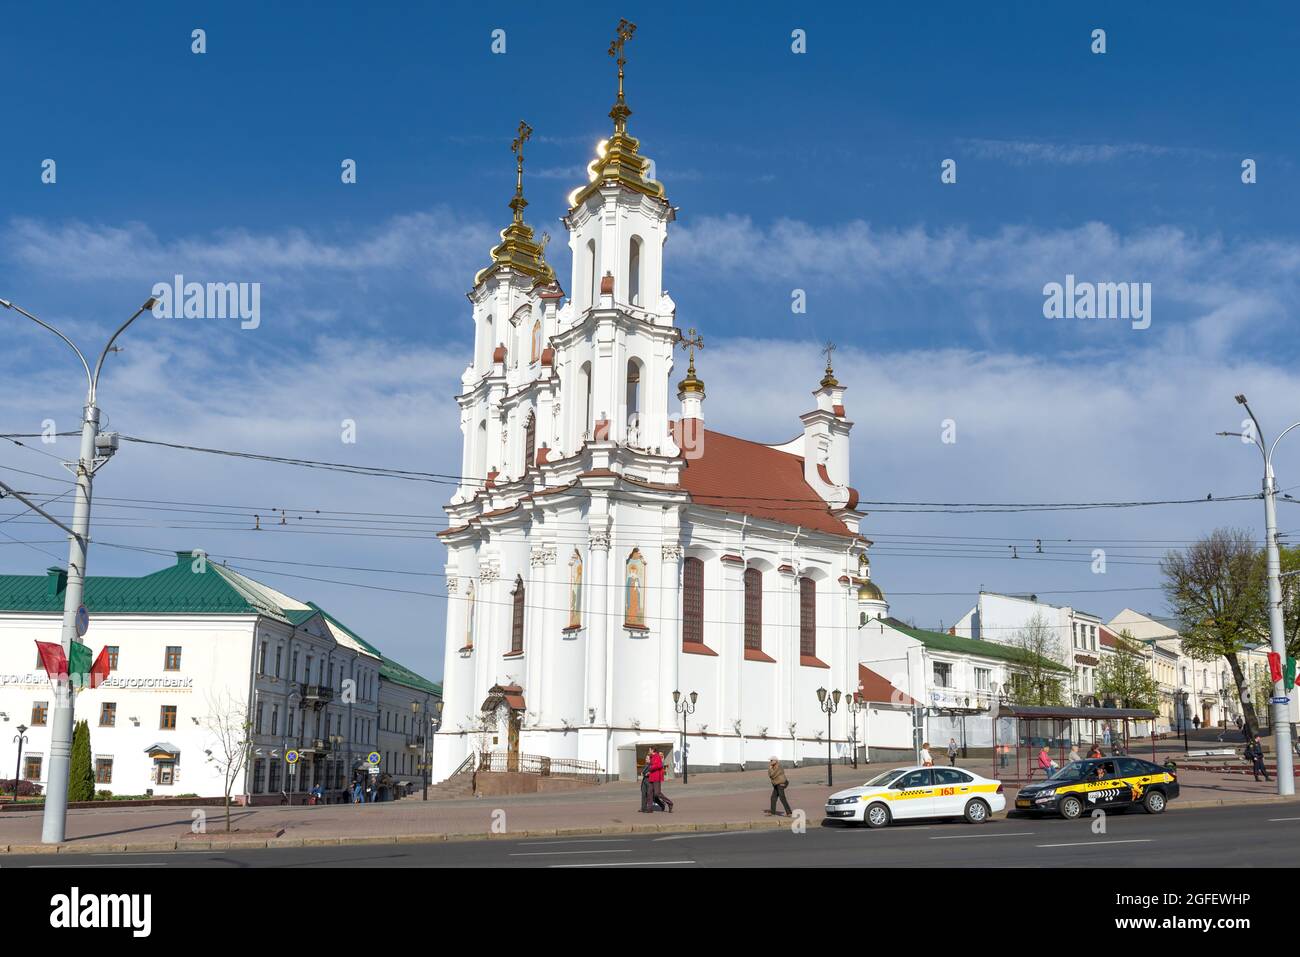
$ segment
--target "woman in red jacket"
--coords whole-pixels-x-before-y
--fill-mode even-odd
[[[648,755],[649,769],[648,779],[650,783],[651,797],[652,804],[656,802],[666,804],[669,812],[673,812],[673,802],[663,793],[662,784],[665,774],[662,755],[656,750],[652,749]]]

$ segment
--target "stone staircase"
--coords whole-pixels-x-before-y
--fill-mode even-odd
[[[458,773],[444,781],[430,786],[428,792],[430,800],[450,800],[474,797],[474,772],[466,770]],[[422,792],[418,790],[413,793],[417,798],[421,796]]]

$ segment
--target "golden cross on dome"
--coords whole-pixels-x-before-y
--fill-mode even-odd
[[[533,132],[532,128],[525,122],[520,120],[516,138],[512,141],[511,148],[516,158],[517,164],[517,179],[515,201],[511,204],[514,209],[516,222],[521,221],[523,206],[527,204],[523,201],[522,178],[524,159],[523,146]]]
[[[687,330],[687,335],[679,337],[679,344],[689,349],[689,364],[688,375],[693,377],[695,372],[694,361],[696,349],[702,349],[704,346],[704,339],[698,334],[696,329],[693,327]]]
[[[838,383],[834,376],[832,365],[832,357],[836,347],[832,342],[828,341],[820,352],[825,355],[827,361],[825,373],[821,382],[822,388],[829,387],[838,386]]]
[[[610,56],[615,58],[618,68],[618,89],[616,102],[613,112],[616,123],[616,130],[621,132],[624,128],[626,118],[631,112],[625,107],[623,84],[626,60],[624,48],[627,41],[633,37],[637,26],[625,19],[620,19],[616,31],[616,36],[611,42],[608,52]]]

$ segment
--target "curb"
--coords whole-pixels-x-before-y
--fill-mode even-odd
[[[264,849],[304,847],[411,844],[416,843],[454,843],[489,840],[512,840],[541,837],[611,835],[642,833],[687,833],[697,831],[721,831],[779,829],[788,825],[784,819],[765,819],[760,821],[704,822],[685,822],[681,824],[617,824],[600,826],[529,829],[503,833],[476,832],[365,836],[345,836],[322,838],[278,838],[262,840],[230,840],[150,842],[79,845],[67,843],[57,845],[35,844],[0,845],[0,854],[77,854]]]
[[[790,826],[788,818],[763,818],[756,821],[615,824],[600,826],[539,828],[501,833],[477,832],[360,836],[277,838],[261,840],[231,840],[146,842],[81,845],[64,843],[59,845],[23,844],[0,845],[0,853],[23,855],[79,854],[268,849],[333,846],[348,846],[470,842],[474,841],[655,833],[685,833],[704,831],[777,830]],[[1193,809],[1250,804],[1292,804],[1300,802],[1300,797],[1269,796],[1243,802],[1228,798],[1185,802],[1171,802],[1170,809]]]

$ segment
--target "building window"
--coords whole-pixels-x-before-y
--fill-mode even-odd
[[[24,762],[24,779],[31,781],[40,781],[42,774],[42,766],[43,760],[42,756],[36,755],[26,755]]]
[[[261,758],[256,758],[253,763],[252,776],[252,793],[257,794],[264,793],[264,771],[265,759]]]
[[[746,650],[762,650],[762,572],[756,568],[750,567],[745,569],[743,577],[744,599],[744,646]]]
[[[268,641],[261,641],[260,647],[258,669],[258,674],[266,675],[266,667],[268,647]]]
[[[938,686],[947,688],[952,686],[952,664],[944,662],[933,662],[934,683]]]
[[[116,704],[113,702],[102,702],[99,720],[99,727],[114,727],[116,715]]]
[[[180,670],[181,660],[181,646],[167,646],[165,656],[164,670],[169,671],[176,671]]]
[[[640,237],[632,236],[629,247],[628,286],[628,303],[638,307],[641,303],[641,255],[642,243]]]
[[[177,706],[171,705],[164,705],[160,707],[160,729],[165,730],[175,730],[177,726]]]
[[[806,657],[816,657],[816,583],[810,578],[804,577],[799,579],[800,593],[800,655]]]
[[[283,645],[277,645],[275,657],[275,671],[274,673],[277,678],[281,677],[283,649]]]
[[[513,599],[511,641],[511,654],[520,654],[523,650],[525,598],[525,587],[521,576],[517,576],[514,588],[512,592]]]
[[[262,735],[264,705],[259,702],[256,709],[254,724],[254,731],[255,735]]]
[[[536,418],[530,410],[525,427],[525,452],[524,469],[525,473],[536,465]]]
[[[683,575],[683,603],[682,610],[683,632],[682,639],[684,644],[703,644],[704,582],[704,565],[701,559],[694,557],[687,557],[684,562]]]
[[[279,708],[278,704],[273,704],[271,710],[271,722],[270,731],[273,736],[278,734],[278,728]]]
[[[119,654],[119,646],[107,646],[109,668],[110,672],[118,670]]]
[[[112,784],[113,758],[96,758],[95,763],[95,780],[97,784]]]
[[[269,783],[268,790],[272,793],[278,792],[281,788],[281,761],[277,759],[272,759],[270,763],[269,772]]]
[[[31,725],[35,727],[44,726],[47,724],[48,716],[48,701],[38,701],[33,703],[31,711]]]
[[[980,692],[988,692],[990,689],[991,677],[991,673],[990,669],[976,667],[974,671],[976,690]]]

